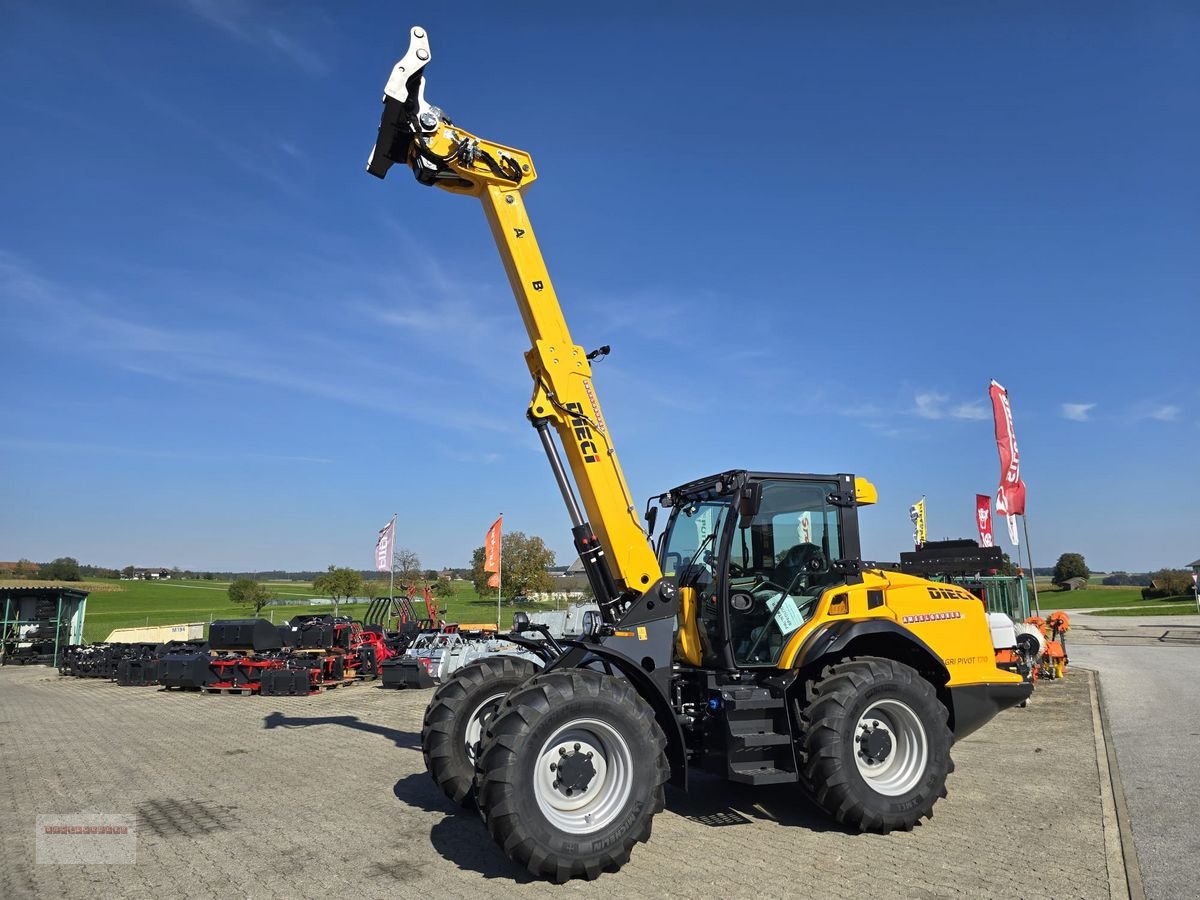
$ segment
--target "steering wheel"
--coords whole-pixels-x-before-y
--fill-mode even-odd
[[[772,574],[773,578],[788,583],[800,573],[813,574],[823,571],[827,568],[827,562],[821,547],[812,543],[800,543],[789,548],[780,558]]]

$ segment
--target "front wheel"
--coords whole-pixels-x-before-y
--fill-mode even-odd
[[[946,795],[945,780],[954,767],[949,754],[953,738],[947,723],[948,713],[932,685],[911,667],[889,659],[862,657],[827,666],[809,691],[810,701],[800,717],[804,733],[802,782],[818,805],[841,823],[865,831],[887,833],[896,829],[910,830],[921,818],[932,816],[933,803]]]
[[[493,715],[506,695],[534,675],[538,668],[528,660],[505,656],[486,657],[461,668],[435,691],[425,714],[421,737],[426,767],[434,781],[453,802],[469,806],[472,799],[476,759],[485,721]]]
[[[625,679],[587,670],[571,669],[542,673],[506,698],[488,726],[478,763],[477,798],[490,833],[510,858],[537,876],[560,883],[576,877],[594,879],[603,871],[615,871],[627,862],[634,844],[649,840],[652,817],[664,807],[664,785],[669,775],[664,736],[649,705]]]

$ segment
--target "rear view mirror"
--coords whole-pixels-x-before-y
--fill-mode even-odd
[[[762,492],[762,482],[752,482],[741,487],[738,497],[739,528],[747,528],[761,506]]]
[[[658,507],[651,507],[646,510],[645,519],[647,523],[648,536],[652,537],[654,533],[655,529],[658,512]]]

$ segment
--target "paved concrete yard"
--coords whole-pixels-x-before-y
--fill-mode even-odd
[[[1078,669],[1065,681],[1042,684],[1029,708],[1009,711],[957,746],[949,798],[936,806],[936,816],[909,834],[850,835],[837,828],[792,789],[735,787],[706,777],[694,777],[691,794],[668,793],[668,809],[655,820],[654,836],[621,872],[556,888],[533,882],[496,849],[475,814],[455,810],[428,780],[419,748],[419,723],[430,692],[394,692],[367,683],[304,699],[182,694],[60,677],[45,667],[0,669],[0,897],[435,897],[444,900],[515,896],[736,897],[1005,898],[1019,896],[1103,899],[1127,895],[1104,765],[1098,765],[1090,675]],[[136,816],[136,865],[35,865],[35,817],[39,814],[116,813]]]
[[[1168,900],[1200,896],[1196,875],[1200,846],[1200,832],[1192,824],[1200,791],[1200,771],[1195,764],[1195,750],[1200,740],[1200,693],[1195,687],[1200,680],[1200,616],[1142,617],[1107,617],[1072,614],[1067,649],[1072,663],[1083,664],[1101,673],[1103,699],[1120,765],[1146,896],[1151,900]]]

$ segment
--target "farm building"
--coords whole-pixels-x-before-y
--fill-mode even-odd
[[[3,618],[0,622],[0,663],[39,663],[58,665],[64,649],[69,645],[82,643],[88,592],[62,585],[44,584],[35,586],[23,583],[0,585],[0,601],[3,607]]]

